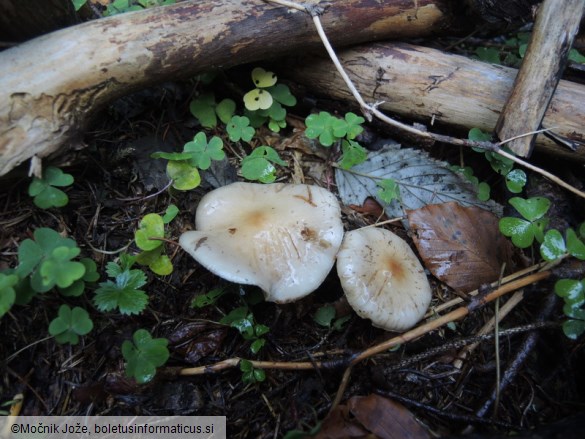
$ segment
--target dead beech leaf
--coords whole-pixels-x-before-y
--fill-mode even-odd
[[[416,420],[413,414],[402,405],[391,400],[375,394],[371,394],[367,396],[355,396],[349,399],[346,405],[340,405],[325,419],[317,438],[331,438],[374,437],[384,439],[427,439],[431,436]]]
[[[511,262],[512,250],[510,244],[499,231],[497,217],[492,213],[477,207],[464,207],[454,202],[440,204],[428,205],[419,209],[407,211],[409,223],[414,234],[413,239],[424,264],[437,278],[458,291],[471,292],[483,284],[496,281],[499,277],[502,265],[505,261],[507,269],[512,269]]]

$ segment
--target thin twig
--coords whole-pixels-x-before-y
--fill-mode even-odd
[[[585,199],[585,192],[581,191],[565,182],[552,174],[521,159],[501,149],[500,145],[510,140],[506,140],[500,143],[484,142],[478,142],[439,134],[421,130],[414,127],[395,120],[389,117],[377,109],[378,104],[371,105],[365,102],[361,95],[345,71],[327,37],[318,14],[313,12],[308,8],[302,6],[297,3],[286,0],[266,0],[266,1],[288,6],[300,10],[305,10],[310,14],[319,36],[338,72],[341,76],[352,95],[361,108],[362,112],[367,119],[371,122],[373,116],[392,126],[421,137],[431,139],[435,141],[456,145],[470,147],[479,147],[498,154],[511,160],[516,163],[544,176],[564,188]]]

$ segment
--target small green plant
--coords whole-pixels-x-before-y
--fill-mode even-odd
[[[343,326],[351,317],[350,315],[344,316],[336,319],[336,311],[334,305],[324,305],[318,308],[313,317],[313,319],[316,323],[320,325],[337,331],[341,330]]]
[[[142,313],[148,303],[148,295],[140,288],[146,284],[147,280],[145,273],[141,270],[135,269],[131,269],[137,258],[126,254],[122,254],[119,259],[119,263],[109,262],[106,266],[106,271],[109,277],[114,279],[100,283],[93,301],[96,307],[102,312],[106,312],[118,309],[121,314],[129,315]]]
[[[178,190],[190,190],[196,188],[201,182],[201,178],[198,169],[205,170],[209,169],[212,160],[222,160],[226,157],[223,148],[223,142],[219,137],[214,136],[208,141],[204,132],[200,132],[195,135],[193,140],[184,144],[183,152],[177,153],[155,152],[150,157],[168,159],[166,173],[173,182],[173,187]]]
[[[563,309],[564,313],[568,318],[563,324],[563,331],[568,338],[575,340],[585,332],[585,309],[582,308],[585,303],[585,279],[576,280],[570,279],[560,279],[555,284],[554,290],[556,294],[564,300],[564,305]]]
[[[479,148],[472,148],[477,152],[483,153],[494,171],[505,177],[505,182],[509,191],[513,193],[520,193],[525,185],[527,180],[527,176],[523,170],[513,168],[514,162],[508,158],[500,155],[496,153]],[[468,136],[469,140],[480,141],[492,141],[492,136],[488,133],[486,133],[477,128],[473,128],[469,131]],[[504,147],[503,149],[508,152],[512,152],[510,150]]]
[[[11,308],[15,302],[16,296],[16,292],[15,287],[19,281],[18,276],[14,274],[0,273],[0,318],[8,312]]]
[[[165,225],[174,219],[178,212],[178,208],[174,205],[169,205],[164,216],[153,213],[145,215],[139,223],[139,227],[135,233],[135,240],[137,247],[143,251],[137,255],[136,261],[140,264],[148,266],[155,274],[162,275],[167,275],[172,273],[173,267],[171,260],[165,252],[165,247],[163,241],[165,234]]]
[[[243,177],[249,180],[255,181],[259,181],[263,183],[271,183],[275,181],[276,177],[276,168],[274,164],[287,167],[287,163],[281,159],[276,150],[268,146],[258,146],[251,153],[242,160],[241,165],[241,172]]]
[[[520,248],[526,248],[531,246],[535,238],[539,243],[544,241],[544,231],[548,223],[548,219],[544,217],[550,207],[550,200],[542,197],[533,197],[528,199],[524,199],[519,197],[512,197],[509,202],[520,214],[524,218],[508,217],[500,218],[499,225],[500,232],[506,236],[511,238],[514,245]]]
[[[354,140],[363,130],[361,124],[365,123],[365,119],[350,112],[347,113],[343,119],[338,118],[325,111],[323,111],[318,114],[312,114],[307,117],[305,121],[306,127],[305,135],[310,139],[318,139],[322,146],[329,147],[339,142],[342,155],[338,165],[343,169],[348,169],[365,161],[367,157],[367,153],[365,149]]]
[[[266,123],[269,129],[274,132],[279,132],[281,129],[286,127],[286,110],[283,106],[292,106],[296,105],[296,98],[292,95],[288,86],[281,84],[276,84],[277,80],[277,76],[273,73],[258,67],[252,70],[252,80],[257,87],[245,94],[243,99],[246,110],[244,114],[249,120],[252,127],[257,128]]]
[[[62,207],[68,204],[69,200],[68,195],[57,187],[70,186],[74,181],[73,175],[64,173],[61,169],[54,167],[47,167],[43,172],[42,178],[34,177],[28,188],[28,193],[33,199],[33,203],[38,207],[42,209],[47,209],[53,207]]]
[[[69,306],[64,304],[59,309],[57,317],[50,322],[49,329],[49,333],[54,336],[56,341],[61,344],[68,343],[74,345],[79,344],[79,337],[88,334],[93,328],[93,323],[86,310],[79,307],[70,308]]]
[[[227,293],[227,289],[224,287],[219,287],[211,290],[207,293],[196,296],[191,303],[191,307],[199,309],[211,305],[215,304],[220,297]]]
[[[467,166],[463,167],[455,166],[450,167],[451,170],[460,174],[467,180],[474,185],[477,190],[477,195],[479,200],[484,201],[489,200],[490,196],[491,189],[488,183],[484,182],[485,181],[480,182],[478,178],[474,175],[472,167]]]
[[[175,0],[115,0],[108,5],[104,14],[106,16],[114,15],[133,11],[137,11],[153,7],[166,5],[175,4]],[[74,4],[77,1],[78,4],[80,0],[74,0]]]
[[[254,128],[250,126],[250,121],[248,117],[244,116],[233,116],[230,120],[226,127],[229,138],[232,142],[236,142],[242,140],[249,143],[255,134]]]
[[[264,325],[256,323],[253,314],[249,310],[248,306],[243,306],[235,309],[221,319],[220,323],[230,326],[237,329],[245,340],[251,341],[250,351],[255,354],[261,350],[266,341],[263,336],[269,332],[269,328]]]
[[[248,360],[242,359],[240,362],[240,369],[242,372],[242,382],[246,384],[253,384],[257,382],[263,382],[266,377],[264,369],[254,368],[253,363]]]
[[[217,119],[219,118],[224,124],[228,124],[235,112],[236,106],[235,102],[230,99],[224,99],[217,104],[214,93],[203,93],[192,101],[190,104],[190,111],[198,120],[203,128],[213,128],[217,127]]]
[[[156,369],[166,363],[169,357],[168,344],[168,340],[164,338],[152,338],[152,336],[146,329],[138,329],[133,335],[132,341],[127,340],[123,342],[121,349],[123,356],[126,361],[126,375],[134,378],[139,384],[143,384],[152,380],[156,374]]]

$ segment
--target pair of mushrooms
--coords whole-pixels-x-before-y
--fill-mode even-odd
[[[302,298],[318,288],[330,271],[337,257],[337,270],[348,301],[358,315],[371,320],[373,325],[391,331],[400,331],[410,328],[422,318],[430,303],[431,289],[421,264],[407,243],[388,230],[372,228],[360,229],[344,233],[339,203],[332,193],[320,187],[300,184],[271,184],[235,183],[212,191],[202,198],[196,212],[196,231],[184,232],[180,238],[181,247],[201,264],[216,275],[233,282],[259,286],[265,293],[266,300],[281,303],[289,302]]]

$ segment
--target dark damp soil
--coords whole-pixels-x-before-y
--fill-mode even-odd
[[[89,287],[82,297],[62,297],[52,291],[35,297],[28,305],[16,306],[0,320],[0,403],[9,402],[18,394],[23,394],[22,415],[226,415],[229,437],[278,437],[294,429],[308,430],[326,417],[342,381],[345,366],[352,355],[393,336],[351,313],[343,302],[340,284],[334,271],[316,293],[296,303],[280,305],[253,300],[259,293],[254,287],[229,284],[208,272],[171,242],[166,246],[175,270],[169,276],[156,276],[146,268],[149,303],[143,314],[128,316],[113,312],[98,312],[93,302],[95,287]],[[460,320],[354,366],[341,402],[353,396],[376,393],[405,405],[434,436],[457,435],[465,431],[486,434],[507,434],[548,424],[582,412],[585,408],[585,359],[583,341],[567,341],[558,324],[562,319],[561,303],[552,301],[552,280],[524,288],[525,299],[501,322],[502,329],[520,328],[517,332],[500,338],[498,362],[493,338],[484,339],[456,368],[463,346],[471,343],[485,322],[495,314],[491,304]],[[3,180],[0,192],[0,268],[15,267],[18,245],[40,227],[50,227],[75,240],[85,256],[96,260],[101,281],[106,280],[105,265],[120,255],[120,249],[136,254],[133,238],[140,219],[149,212],[163,213],[170,202],[179,206],[180,214],[168,227],[168,239],[175,242],[183,231],[194,229],[194,214],[199,198],[214,186],[241,179],[237,174],[238,159],[248,146],[232,145],[225,149],[230,160],[203,176],[206,183],[192,192],[165,191],[164,161],[148,158],[152,151],[178,149],[200,129],[188,110],[190,98],[200,85],[196,82],[165,84],[122,99],[102,112],[84,138],[86,147],[58,158],[54,163],[75,177],[75,183],[66,190],[70,200],[65,208],[40,210],[26,193],[29,179],[19,174]],[[155,336],[169,339],[170,358],[149,384],[140,385],[126,376],[120,345],[142,327]],[[87,308],[95,328],[76,345],[61,345],[48,335],[47,328],[62,303]],[[291,363],[291,369],[267,369],[265,382],[244,384],[238,367],[197,375],[179,375],[181,369],[212,365],[235,358]],[[265,345],[257,355],[250,352],[250,344],[234,329],[217,323],[223,316],[247,301],[257,323],[268,326]],[[315,323],[314,313],[325,304],[335,305],[338,315],[350,318],[338,331]],[[219,287],[229,290],[216,304],[199,309],[192,306],[193,298]],[[447,286],[432,278],[434,307],[457,296]],[[346,228],[352,228],[373,222],[375,218],[345,209]],[[310,109],[300,90],[291,84],[301,103],[288,114],[302,121]],[[275,145],[300,134],[288,127],[277,136],[262,134]],[[292,369],[293,362],[325,362],[327,367],[298,371]],[[494,394],[498,366],[507,385],[499,395]],[[294,166],[280,170],[279,181],[292,181]],[[330,181],[313,179],[307,175],[306,182],[336,188]],[[281,156],[293,165],[293,152],[282,148]],[[225,137],[225,132],[219,128],[208,132]],[[443,156],[458,156],[445,146]],[[374,127],[372,136],[386,136]],[[545,323],[529,330],[524,326]],[[320,156],[310,160],[325,163]]]

